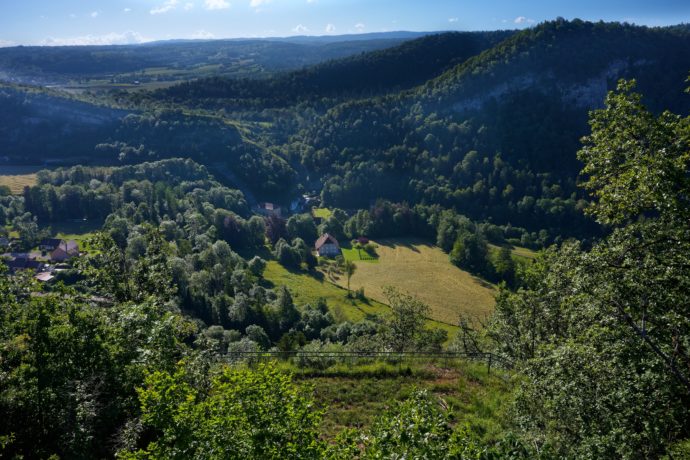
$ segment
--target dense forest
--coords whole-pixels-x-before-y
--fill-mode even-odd
[[[138,47],[2,51],[0,62],[56,78],[90,78],[101,72],[127,73],[165,61],[188,47],[186,69],[220,52],[261,52],[271,75],[195,74],[192,80],[164,88],[63,90],[5,82],[0,85],[0,176],[5,165],[44,166],[18,194],[0,185],[0,243],[9,247],[0,264],[0,454],[9,458],[275,458],[584,459],[588,458],[671,459],[690,457],[690,196],[690,27],[656,28],[558,19],[520,31],[429,34],[403,42],[404,35],[358,41],[306,39],[229,43],[170,43]],[[453,325],[431,321],[430,307],[415,293],[386,286],[383,309],[362,289],[350,289],[351,278],[367,259],[377,264],[377,240],[415,238],[437,249],[449,266],[490,290],[497,300],[490,316],[472,319],[459,312]],[[434,386],[390,394],[368,423],[346,423],[326,431],[328,406],[346,404],[346,391],[323,404],[309,378],[386,380],[395,377],[414,382],[432,369],[441,376]],[[99,224],[81,241],[81,253],[60,267],[49,284],[11,266],[21,254],[40,254],[47,238],[64,222]],[[478,409],[500,420],[491,428],[467,418],[467,406],[450,399],[448,356],[453,356],[469,384],[484,390]],[[306,284],[283,286],[280,279],[309,280],[323,287],[333,275],[341,280],[337,299],[359,312],[351,318],[329,297],[305,297]],[[332,238],[358,254],[358,259],[320,257],[318,240]],[[425,369],[402,361],[405,354],[433,357]],[[63,67],[78,58],[86,67],[69,76]],[[504,391],[500,412],[491,413],[499,384]],[[364,357],[363,364],[342,365],[341,356]],[[473,365],[488,358],[486,374],[479,377]],[[514,256],[515,249],[540,251],[527,259]],[[376,362],[376,352],[389,355],[388,367]],[[282,357],[279,361],[257,362],[258,356]],[[319,203],[321,215],[300,203]]]

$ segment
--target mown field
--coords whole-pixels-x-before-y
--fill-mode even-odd
[[[351,280],[351,289],[364,288],[366,296],[381,302],[386,302],[384,287],[391,286],[417,297],[430,306],[430,318],[448,324],[457,324],[460,314],[483,320],[493,311],[495,289],[492,285],[452,265],[447,255],[440,249],[422,240],[411,238],[376,240],[378,257],[377,263],[358,262],[356,271]],[[343,275],[336,280],[339,285],[346,286],[348,280]]]
[[[16,166],[0,165],[0,186],[8,186],[13,194],[21,194],[26,186],[32,186],[36,184],[36,172],[44,168],[37,166]]]
[[[319,272],[314,274],[287,269],[274,260],[269,260],[264,275],[270,287],[285,285],[289,290],[296,305],[300,306],[310,303],[314,304],[319,298],[323,298],[327,301],[330,311],[340,320],[358,321],[372,314],[380,315],[385,314],[389,311],[389,307],[384,303],[370,299],[366,301],[347,298],[347,290],[329,281],[326,276]],[[447,330],[449,339],[453,338],[457,332],[457,328],[454,323],[447,323],[430,320],[428,326]]]

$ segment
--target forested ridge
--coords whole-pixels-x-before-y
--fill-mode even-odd
[[[690,29],[686,26],[660,28],[556,19],[519,32],[443,33],[261,79],[203,78],[156,91],[86,91],[69,95],[37,87],[0,85],[0,144],[8,156],[0,164],[48,163],[19,194],[0,186],[0,261],[0,456],[11,458],[272,458],[587,459],[592,458],[673,459],[690,457],[690,196]],[[385,286],[385,302],[349,285],[364,263],[377,263],[377,241],[415,238],[432,245],[445,262],[495,294],[495,308],[489,317],[475,318],[460,312],[452,325],[431,321],[430,308],[416,293]],[[18,258],[47,258],[45,244],[64,223],[98,225],[78,240],[81,247],[73,258],[55,263],[49,282],[16,267]],[[367,419],[349,415],[341,425],[328,420],[330,407],[376,412]],[[340,242],[337,258],[321,256],[317,240]],[[337,292],[328,299],[299,291],[315,285]],[[311,381],[336,387],[324,401]],[[403,356],[426,353],[429,362],[409,363]],[[275,273],[296,282],[288,289]]]

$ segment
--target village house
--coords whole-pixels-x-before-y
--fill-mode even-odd
[[[47,238],[43,240],[42,240],[40,244],[39,245],[39,249],[42,251],[53,251],[64,241],[58,238]]]
[[[326,233],[316,241],[315,246],[316,251],[319,256],[324,257],[335,257],[340,255],[341,251],[337,239],[331,235]]]
[[[282,211],[281,207],[273,203],[263,202],[258,205],[256,209],[259,214],[266,216],[272,216],[281,217]]]
[[[61,241],[55,249],[51,254],[51,260],[59,262],[65,261],[75,257],[79,256],[79,247],[77,242],[73,240],[68,241]]]
[[[44,267],[43,263],[34,259],[23,257],[18,257],[14,259],[7,262],[6,263],[10,273],[13,274],[19,271],[24,270],[33,270],[38,272],[42,271]]]

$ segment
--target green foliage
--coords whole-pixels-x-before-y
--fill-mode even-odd
[[[143,425],[157,434],[156,439],[140,450],[119,453],[119,458],[172,459],[244,459],[251,458],[274,459],[321,459],[326,446],[318,437],[321,412],[313,409],[313,403],[308,393],[293,384],[289,375],[262,365],[256,370],[226,368],[211,378],[207,388],[196,388],[182,363],[174,373],[154,372],[146,377],[145,386],[139,390]]]
[[[452,263],[471,272],[486,275],[490,273],[490,264],[488,248],[488,243],[481,234],[475,233],[466,233],[459,235],[450,253],[450,259]]]
[[[417,391],[411,397],[379,417],[369,431],[358,436],[352,431],[347,431],[340,435],[336,443],[331,449],[330,458],[339,459],[359,458],[364,459],[393,458],[456,459],[462,460],[480,459],[485,450],[466,428],[452,429],[452,415],[440,408],[438,401],[425,391]]]
[[[590,121],[592,133],[584,139],[584,147],[577,157],[586,164],[582,172],[588,180],[582,185],[592,192],[596,199],[589,210],[601,223],[620,225],[644,215],[657,214],[663,220],[670,218],[684,219],[688,216],[687,191],[690,187],[690,179],[687,173],[690,166],[690,121],[666,111],[657,118],[641,104],[642,96],[632,92],[636,82],[620,81],[617,92],[608,94],[605,108],[594,112]]]
[[[690,361],[690,317],[685,306],[690,300],[690,279],[686,256],[690,251],[689,204],[683,188],[687,189],[689,120],[665,113],[656,118],[640,105],[640,97],[630,92],[631,84],[621,83],[619,92],[608,95],[606,108],[592,113],[592,131],[580,156],[586,163],[584,168],[595,202],[590,210],[598,219],[613,226],[610,234],[587,250],[574,241],[549,251],[525,272],[526,288],[513,293],[503,288],[497,300],[496,311],[488,330],[500,352],[516,363],[525,379],[520,382],[515,409],[517,420],[527,439],[558,457],[581,458],[646,458],[662,456],[675,442],[687,439],[690,428],[690,380],[686,366]]]
[[[345,274],[347,278],[347,283],[348,295],[350,295],[350,280],[356,271],[356,265],[353,261],[349,260],[345,260],[343,263],[343,269]]]
[[[185,352],[183,342],[195,328],[180,317],[169,313],[154,303],[118,304],[105,308],[84,300],[71,290],[59,289],[53,294],[28,295],[37,288],[22,277],[8,278],[3,272],[0,276],[0,303],[3,307],[0,317],[0,373],[3,377],[0,387],[0,433],[11,438],[2,454],[11,457],[36,457],[47,458],[53,455],[67,458],[112,457],[112,443],[104,440],[118,440],[123,423],[136,415],[134,386],[141,383],[144,369],[165,369]]]
[[[384,291],[391,309],[387,324],[388,329],[387,344],[395,351],[413,351],[423,333],[427,315],[429,312],[429,307],[416,298],[407,294],[402,293],[391,287],[387,287]]]

